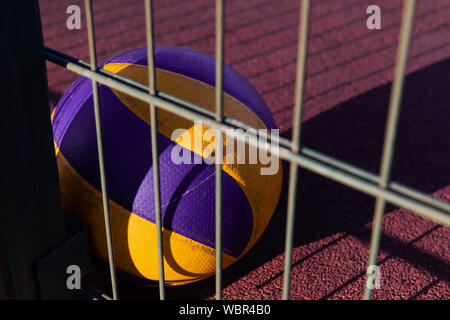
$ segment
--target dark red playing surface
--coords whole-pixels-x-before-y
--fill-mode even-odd
[[[382,30],[366,29],[366,8],[374,1],[358,0],[312,0],[310,34],[302,138],[305,145],[376,173],[378,170],[401,16],[402,0],[376,0],[382,11]],[[450,200],[450,53],[449,0],[418,1],[393,170],[393,179],[446,201]],[[301,171],[294,241],[291,297],[295,299],[359,299],[363,290],[374,199],[309,172]],[[247,77],[264,98],[273,114],[283,136],[290,137],[291,129],[298,31],[298,0],[227,0],[226,16],[225,61]],[[450,271],[449,230],[403,210],[387,206],[380,258],[382,288],[374,293],[375,299],[450,299]],[[287,183],[286,178],[279,206],[268,228],[259,242],[244,258],[224,272],[224,299],[280,299],[282,289]],[[155,35],[157,44],[185,46],[214,55],[214,2],[209,0],[155,0]],[[94,4],[97,45],[99,61],[129,49],[145,46],[144,1],[96,0]],[[66,29],[66,6],[77,3],[84,13],[83,0],[40,1],[42,20],[46,45],[88,61],[87,33],[84,16],[80,30]],[[48,72],[51,101],[54,105],[77,76],[49,62]],[[214,278],[187,286],[167,289],[168,298],[211,298],[214,294]],[[121,298],[157,298],[157,288],[136,286],[125,279],[119,278]]]

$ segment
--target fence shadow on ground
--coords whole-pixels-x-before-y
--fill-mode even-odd
[[[450,109],[450,91],[447,87],[450,79],[450,60],[444,60],[408,75],[406,79],[403,104],[401,113],[392,174],[394,180],[428,193],[433,192],[447,186],[450,182],[450,172],[447,167],[450,157]],[[375,173],[379,167],[391,84],[389,83],[347,101],[303,123],[302,137],[304,145]],[[365,242],[369,242],[370,230],[367,225],[372,219],[375,199],[307,171],[301,169],[299,177],[300,185],[297,200],[297,209],[294,239],[294,247],[301,246],[337,233],[349,234]],[[272,220],[262,237],[252,250],[239,261],[224,272],[224,288],[228,285],[284,252],[284,243],[286,216],[288,164],[284,163],[284,183],[280,202]],[[425,269],[433,275],[446,280],[450,279],[446,261],[418,249],[393,237],[384,236],[382,246],[391,255],[400,257],[416,267]],[[167,288],[167,298],[172,299],[196,299],[208,297],[214,294],[214,278],[209,278],[200,282],[180,287]],[[120,292],[122,298],[158,298],[158,289],[154,287],[142,287],[120,277]],[[108,280],[107,268],[104,268],[104,279],[97,278],[96,282],[107,286]],[[332,288],[326,298],[341,288]],[[289,138],[292,132],[285,132],[281,135]],[[282,276],[282,270],[278,270],[275,277]],[[350,278],[345,285],[357,280]],[[388,206],[387,211],[392,211],[394,207]],[[416,291],[413,296],[421,293]]]

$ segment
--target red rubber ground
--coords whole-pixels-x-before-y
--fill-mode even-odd
[[[312,1],[310,34],[302,138],[305,145],[376,173],[379,168],[386,115],[396,51],[402,4],[399,0],[318,0]],[[449,0],[418,1],[393,172],[393,179],[450,202],[450,55]],[[358,299],[362,296],[374,199],[309,172],[301,171],[295,231],[291,299]],[[225,60],[249,79],[263,96],[274,116],[283,136],[290,137],[294,86],[299,0],[227,0],[226,17]],[[400,209],[389,207],[385,219],[380,259],[382,288],[375,291],[374,299],[448,299],[450,295],[450,271],[449,230]],[[286,211],[287,182],[280,203],[268,228],[259,242],[244,258],[224,272],[224,299],[277,299],[281,298]],[[156,44],[185,46],[214,55],[214,2],[209,0],[155,0]],[[95,0],[94,4],[97,42],[99,61],[129,49],[145,46],[144,3],[140,0]],[[84,13],[84,0],[40,0],[42,20],[46,45],[88,61],[86,26],[84,16],[80,30],[67,30],[66,25],[66,7],[71,4],[78,4]],[[77,76],[49,62],[48,72],[51,100],[54,105]],[[214,278],[199,283],[167,290],[168,298],[214,298]],[[157,288],[137,286],[121,277],[119,281],[121,298],[157,298]],[[377,3],[382,9],[382,30],[366,29],[366,7]],[[108,276],[100,273],[93,277],[98,285],[107,284]]]

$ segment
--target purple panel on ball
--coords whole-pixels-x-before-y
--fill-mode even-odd
[[[109,88],[99,85],[99,91],[102,108],[102,125],[106,175],[111,199],[127,209],[148,220],[154,222],[153,174],[151,155],[150,130],[149,126],[122,104]],[[163,221],[163,227],[214,248],[214,165],[175,165],[170,158],[172,148],[176,146],[175,142],[160,134],[159,139],[161,183],[161,197]],[[53,123],[54,137],[56,143],[67,160],[78,173],[100,191],[100,185],[91,80],[83,79],[74,84],[60,101],[55,112]],[[224,172],[223,177],[223,237],[224,252],[236,257],[241,253],[248,243],[253,227],[253,220],[251,208],[245,195],[234,179]]]
[[[181,74],[203,82],[213,86],[215,85],[215,58],[201,52],[186,48],[171,46],[155,46],[155,67]],[[270,111],[262,98],[253,86],[240,74],[229,65],[224,64],[224,92],[232,96],[244,104],[260,118],[269,130],[277,128]],[[147,65],[147,55],[146,48],[138,48],[118,55],[102,63],[102,66],[108,63],[130,63],[143,65]]]

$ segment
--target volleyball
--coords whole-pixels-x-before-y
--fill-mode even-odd
[[[158,107],[158,132],[162,226],[165,279],[167,285],[181,285],[206,278],[215,274],[215,160],[209,161],[214,154],[214,142],[193,144],[197,132],[203,136],[210,128]],[[158,280],[158,262],[150,128],[150,115],[148,103],[99,83],[99,91],[105,170],[109,196],[112,237],[116,264],[119,269],[134,276],[150,280]],[[81,77],[65,93],[52,113],[52,122],[55,147],[64,211],[78,219],[88,228],[92,252],[101,259],[108,261],[103,209],[91,80]],[[277,157],[278,170],[273,174],[261,174],[268,162],[261,161],[236,161],[235,149],[225,147],[237,139],[224,139],[222,168],[223,226],[222,232],[223,268],[230,266],[252,248],[266,228],[275,210],[280,195],[282,180],[281,166]],[[156,90],[213,111],[215,110],[215,58],[187,48],[159,46],[155,48]],[[249,82],[230,66],[224,64],[224,116],[234,118],[255,128],[269,130],[276,129],[276,124],[263,99]],[[148,85],[147,55],[146,47],[122,53],[102,63],[101,69]]]

